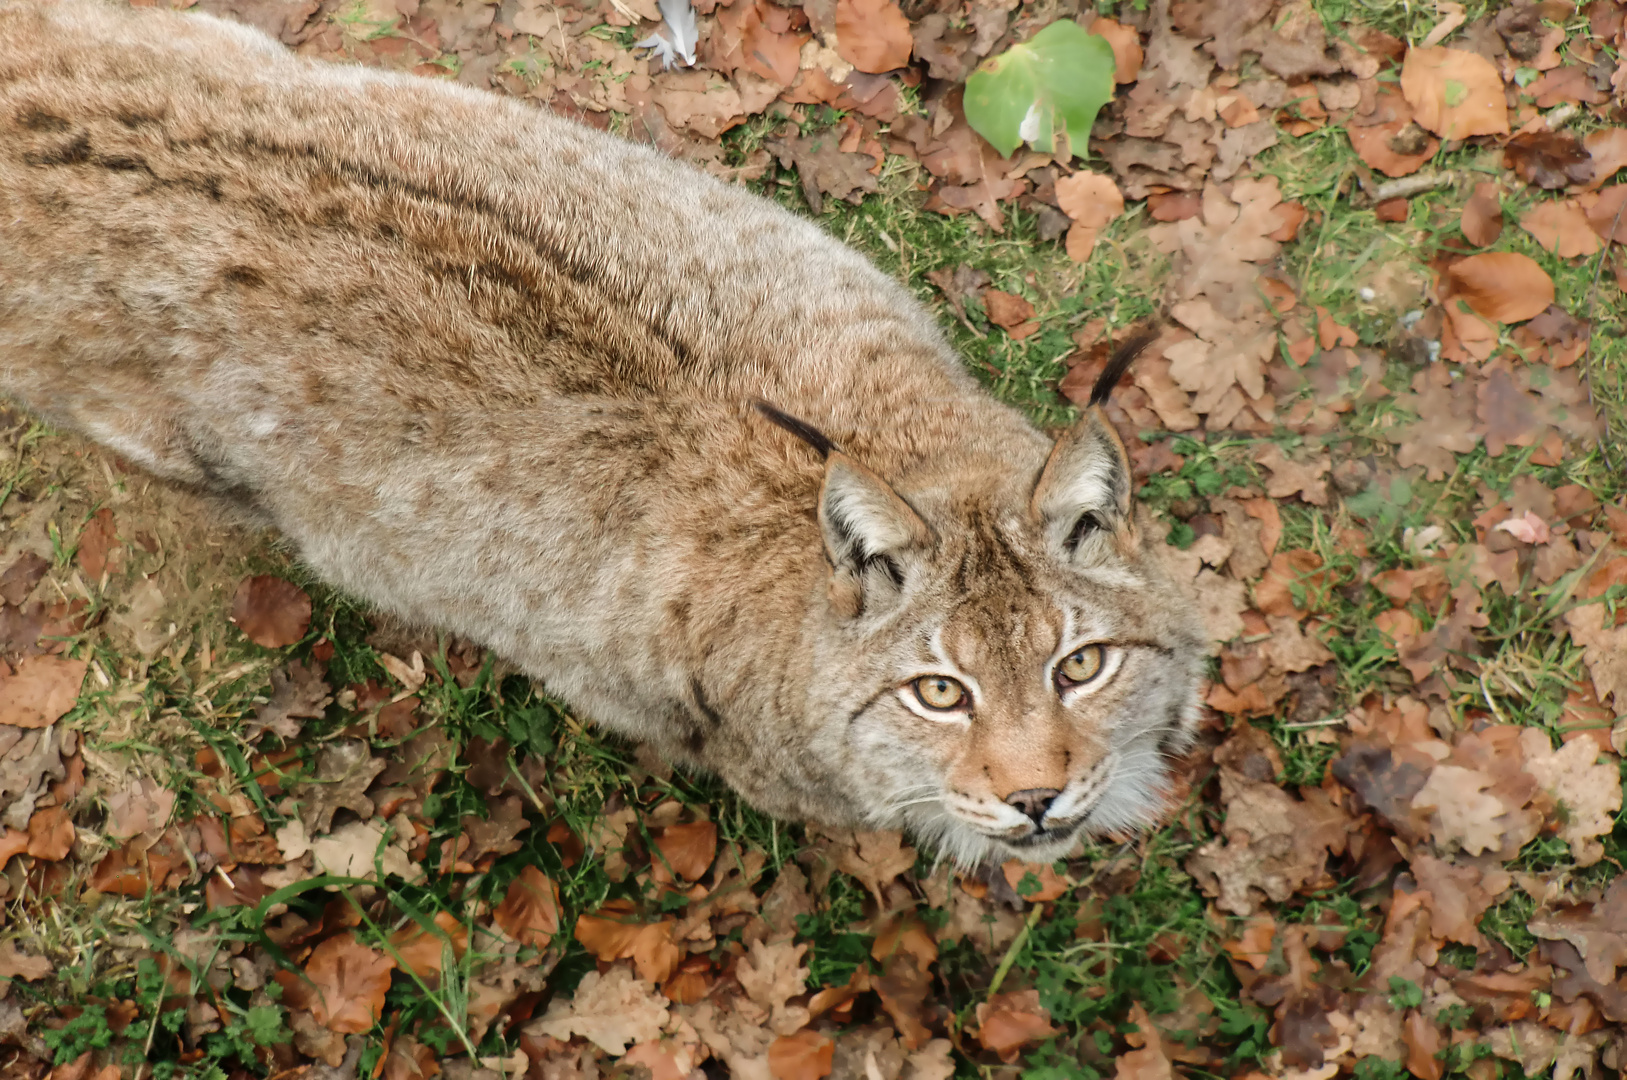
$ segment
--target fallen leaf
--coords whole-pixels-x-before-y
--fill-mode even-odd
[[[1520,218],[1519,225],[1545,249],[1565,258],[1593,255],[1602,247],[1602,242],[1594,231],[1583,209],[1571,200],[1540,202]]]
[[[1617,878],[1609,887],[1600,901],[1581,904],[1568,904],[1553,912],[1540,912],[1529,921],[1529,930],[1534,936],[1552,941],[1565,941],[1575,949],[1594,982],[1607,986],[1614,982],[1617,969],[1627,967],[1627,878]]]
[[[983,301],[989,320],[1007,330],[1021,325],[1034,316],[1035,310],[1031,303],[1019,296],[996,289],[990,288],[983,291]]]
[[[1461,228],[1466,240],[1478,247],[1488,247],[1496,241],[1502,230],[1503,218],[1498,185],[1491,181],[1483,181],[1476,184],[1470,199],[1465,204],[1461,217]]]
[[[1104,226],[1124,212],[1124,197],[1111,177],[1098,173],[1083,171],[1056,180],[1055,188],[1058,206],[1076,222],[1095,227]]]
[[[426,978],[440,975],[449,953],[453,961],[462,956],[467,946],[468,931],[460,920],[449,911],[440,911],[432,919],[435,930],[429,930],[414,920],[390,936],[390,942],[399,956],[399,962],[419,977]]]
[[[1331,468],[1331,460],[1327,454],[1314,455],[1304,460],[1296,461],[1288,457],[1278,445],[1270,443],[1259,448],[1254,455],[1255,461],[1264,466],[1271,474],[1266,486],[1266,494],[1274,499],[1284,499],[1299,495],[1307,503],[1320,506],[1327,504],[1328,498],[1326,475]]]
[[[58,967],[49,960],[43,957],[24,954],[15,940],[6,942],[0,948],[0,978],[36,981],[54,972]]]
[[[1407,1053],[1405,1067],[1418,1080],[1441,1080],[1445,1070],[1445,1063],[1435,1055],[1446,1046],[1440,1025],[1417,1010],[1410,1010],[1403,1021],[1402,1034]]]
[[[1406,176],[1416,172],[1432,159],[1439,148],[1439,142],[1413,120],[1413,108],[1399,94],[1387,89],[1377,95],[1372,122],[1359,122],[1353,119],[1346,127],[1346,133],[1354,150],[1366,164],[1390,177]]]
[[[875,162],[868,154],[843,152],[840,148],[840,142],[835,132],[824,131],[805,136],[767,140],[764,144],[784,166],[796,166],[804,197],[813,213],[818,214],[823,211],[823,196],[827,195],[857,203],[863,194],[877,190],[878,180],[869,172]]]
[[[1427,130],[1445,138],[1462,139],[1477,135],[1507,134],[1509,129],[1502,79],[1493,63],[1475,53],[1444,47],[1415,47],[1408,50],[1401,70],[1400,83],[1404,97],[1413,108],[1415,121]]]
[[[862,72],[878,74],[908,65],[913,45],[909,22],[894,0],[836,0],[835,12],[836,49],[841,58]]]
[[[66,858],[72,849],[77,833],[70,816],[69,808],[65,806],[54,806],[34,812],[28,823],[29,844],[26,850],[29,855],[48,861],[58,861]]]
[[[1527,256],[1509,252],[1488,252],[1467,257],[1452,264],[1445,275],[1451,283],[1453,296],[1462,299],[1473,312],[1488,319],[1503,323],[1521,322],[1539,314],[1555,301],[1554,282],[1536,262]]]
[[[667,874],[668,870],[682,880],[690,882],[699,880],[711,866],[717,850],[717,827],[711,821],[699,821],[694,823],[665,826],[654,835],[654,844],[660,857],[652,859],[652,874],[658,882],[668,883],[672,880]]]
[[[1627,184],[1619,184],[1602,190],[1597,200],[1585,211],[1590,225],[1601,238],[1609,242],[1621,243],[1627,240],[1627,213],[1623,212],[1627,205]]]
[[[623,1055],[630,1044],[657,1041],[668,1018],[668,1004],[648,981],[635,978],[626,965],[616,964],[604,973],[589,971],[582,979],[568,1003],[559,995],[552,1000],[544,1017],[526,1024],[524,1030],[564,1040],[578,1034],[610,1055]]]
[[[769,943],[754,940],[747,955],[736,966],[736,977],[749,999],[767,1011],[767,1027],[779,1035],[789,1035],[808,1023],[810,1017],[806,1007],[788,1005],[789,1000],[804,993],[809,969],[800,963],[808,945],[784,941]]]
[[[334,814],[341,809],[352,810],[365,822],[374,814],[374,803],[365,793],[387,764],[381,757],[375,757],[367,743],[359,739],[341,739],[328,744],[317,754],[315,776],[295,785],[293,793],[300,802],[300,817],[312,837],[330,831]]]
[[[1566,743],[1556,751],[1528,754],[1524,767],[1561,807],[1555,835],[1570,845],[1572,856],[1578,866],[1592,866],[1605,856],[1604,846],[1596,838],[1610,833],[1624,801],[1618,766],[1613,761],[1599,761],[1601,755],[1599,745],[1591,738],[1577,738]],[[1623,893],[1623,902],[1627,905],[1627,892]]]
[[[49,569],[50,562],[35,552],[25,551],[0,575],[0,602],[15,606],[22,605]]]
[[[0,664],[0,724],[21,728],[42,728],[55,722],[75,705],[88,667],[88,661],[41,655],[22,657],[14,672],[7,673],[4,666]]]
[[[81,532],[75,557],[78,564],[91,582],[98,582],[106,573],[117,572],[122,561],[112,509],[104,507],[96,512]]]
[[[1012,858],[1001,865],[1002,875],[1015,892],[1029,902],[1045,902],[1061,898],[1073,884],[1069,879],[1057,873],[1051,864],[1026,863]],[[1033,891],[1025,892],[1019,887],[1031,873],[1038,884]]]
[[[258,575],[244,579],[234,597],[229,620],[240,628],[249,640],[266,648],[280,648],[295,644],[304,638],[310,622],[312,608],[308,594],[291,583],[272,575]]]
[[[1089,26],[1090,32],[1106,39],[1112,48],[1115,61],[1115,82],[1121,85],[1136,82],[1145,58],[1139,32],[1135,27],[1122,24],[1112,19],[1099,16]]]
[[[1592,177],[1587,187],[1595,190],[1612,179],[1620,168],[1627,164],[1627,128],[1616,127],[1593,131],[1584,136],[1582,141],[1593,163]]]
[[[285,1003],[293,1008],[309,1010],[320,1025],[340,1034],[358,1034],[370,1031],[382,1014],[394,961],[384,953],[361,944],[352,931],[345,931],[323,941],[313,950],[304,967],[304,978],[294,972],[279,969],[274,976],[283,989]]]
[[[1137,1032],[1145,1041],[1141,1047],[1122,1054],[1115,1060],[1115,1080],[1176,1080],[1176,1076],[1160,1033],[1139,1001],[1130,1008],[1130,1021],[1138,1028]]]
[[[579,915],[574,931],[575,938],[600,960],[608,962],[624,959],[633,959],[641,978],[657,984],[665,983],[677,968],[684,953],[672,941],[672,932],[677,920],[668,917],[649,924],[639,921],[629,901],[611,900],[602,905],[597,913]]]
[[[1049,1011],[1040,1004],[1038,990],[1024,990],[993,995],[988,1001],[979,1004],[976,1009],[977,1037],[984,1048],[993,1051],[1008,1063],[1015,1062],[1022,1047],[1057,1035],[1059,1030],[1051,1025]]]
[[[1221,944],[1225,951],[1236,960],[1246,963],[1256,970],[1263,970],[1270,960],[1272,943],[1276,932],[1276,921],[1269,915],[1258,915],[1244,920],[1244,929],[1237,939]]]
[[[305,719],[320,719],[333,699],[320,665],[309,665],[297,660],[280,669],[273,669],[270,676],[272,687],[271,699],[257,708],[253,717],[244,724],[243,737],[251,741],[264,731],[270,731],[289,742],[298,736],[303,726],[299,721]]]
[[[1266,615],[1294,616],[1300,618],[1321,604],[1326,575],[1319,573],[1324,561],[1314,551],[1295,549],[1274,554],[1266,571],[1254,588],[1255,604]],[[1298,607],[1302,601],[1306,608]],[[1296,600],[1296,590],[1301,598]]]
[[[1569,186],[1586,184],[1594,176],[1594,164],[1590,153],[1575,136],[1567,132],[1540,131],[1516,134],[1504,146],[1504,165],[1526,182],[1542,189],[1553,190]]]
[[[836,1043],[822,1033],[809,1029],[775,1039],[768,1049],[768,1066],[775,1080],[819,1080],[831,1072]]]
[[[1522,515],[1499,522],[1494,526],[1494,530],[1506,532],[1523,543],[1536,545],[1549,543],[1550,531],[1546,522],[1529,510]]]
[[[511,883],[502,902],[493,910],[493,918],[509,935],[524,945],[546,948],[559,928],[559,904],[558,889],[554,882],[533,865],[526,865]]]

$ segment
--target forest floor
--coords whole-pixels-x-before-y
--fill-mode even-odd
[[[1060,861],[962,877],[901,836],[775,823],[722,789],[605,735],[476,649],[386,623],[316,582],[276,543],[82,442],[0,409],[0,1078],[641,1076],[891,1080],[1233,1077],[1472,1080],[1627,1071],[1627,391],[1627,220],[1622,5],[1235,0],[1086,11],[1044,0],[710,0],[698,5],[698,66],[664,72],[635,45],[660,24],[655,1],[201,0],[197,7],[248,19],[307,54],[462,80],[641,139],[811,215],[932,304],[974,373],[1048,428],[1068,423],[1114,343],[1148,318],[1165,328],[1108,406],[1135,459],[1140,512],[1197,594],[1215,646],[1203,731],[1158,830],[1085,844]],[[1119,85],[1083,157],[995,151],[967,126],[959,86],[977,63],[1067,17],[1112,41]]]

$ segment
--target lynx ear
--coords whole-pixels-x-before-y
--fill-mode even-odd
[[[1091,561],[1103,552],[1098,540],[1110,534],[1129,533],[1133,526],[1130,509],[1131,471],[1123,443],[1100,409],[1136,357],[1159,336],[1150,327],[1134,333],[1115,350],[1093,388],[1086,413],[1077,424],[1058,440],[1046,463],[1032,497],[1031,513],[1041,521],[1049,545],[1066,561]]]
[[[876,474],[845,455],[834,451],[828,457],[818,516],[828,557],[832,565],[831,596],[833,604],[846,617],[855,617],[866,609],[884,605],[901,594],[912,555],[932,543],[932,532],[919,515]]]
[[[1073,561],[1096,547],[1091,538],[1123,530],[1130,526],[1131,472],[1123,444],[1099,409],[1092,407],[1075,426],[1058,438],[1032,495],[1031,512],[1040,520],[1048,543],[1065,561]]]

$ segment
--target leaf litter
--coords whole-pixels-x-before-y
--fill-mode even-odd
[[[1615,272],[1589,290],[1600,257],[1618,268],[1627,138],[1609,98],[1622,76],[1623,10],[1602,0],[1579,22],[1545,5],[1439,6],[1424,24],[1329,27],[1309,3],[1155,4],[1079,21],[1107,43],[1115,92],[1090,133],[1001,153],[978,136],[957,83],[1059,22],[1055,11],[981,0],[928,10],[881,0],[832,3],[258,4],[206,1],[310,54],[462,81],[638,137],[731,181],[766,184],[828,217],[897,197],[900,176],[923,213],[956,219],[973,255],[909,268],[941,292],[971,351],[1045,349],[1049,383],[1077,403],[1135,314],[1066,306],[1070,293],[1138,243],[1168,274],[1140,288],[1168,322],[1107,409],[1137,463],[1143,526],[1171,540],[1170,563],[1196,590],[1216,655],[1203,727],[1160,831],[1083,847],[1058,862],[951,873],[896,833],[789,827],[755,818],[730,796],[584,733],[581,722],[461,643],[386,635],[238,535],[198,533],[206,514],[75,443],[0,413],[19,471],[0,484],[0,884],[9,906],[0,970],[21,1010],[0,1037],[39,1076],[137,1076],[148,1061],[189,1076],[365,1067],[374,1076],[572,1076],[643,1067],[656,1076],[945,1078],[960,1071],[1169,1080],[1198,1071],[1248,1077],[1594,1075],[1627,1065],[1627,898],[1621,757],[1627,749],[1627,513],[1619,465],[1620,403],[1595,384],[1622,301]],[[1011,234],[1055,249],[1065,288],[975,252]],[[1307,183],[1291,156],[1338,132],[1349,143],[1327,184]],[[90,937],[54,930],[93,906],[104,915]],[[1331,257],[1352,228],[1382,257]],[[1420,185],[1378,201],[1373,174]]]

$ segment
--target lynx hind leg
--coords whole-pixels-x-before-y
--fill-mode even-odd
[[[182,405],[151,388],[119,385],[130,381],[100,369],[89,380],[54,365],[43,365],[30,371],[26,363],[0,368],[0,396],[9,397],[50,424],[86,436],[134,466],[182,484],[213,491],[223,487],[181,422]]]

